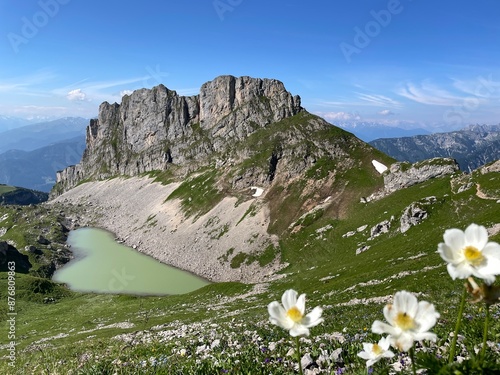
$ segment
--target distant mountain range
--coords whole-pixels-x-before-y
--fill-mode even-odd
[[[24,205],[37,204],[45,201],[49,198],[47,193],[23,188],[16,187],[0,184],[0,205]]]
[[[5,184],[22,187],[39,191],[48,192],[55,183],[56,172],[76,163],[81,159],[85,146],[85,130],[90,120],[77,117],[69,117],[43,122],[29,123],[36,120],[29,120],[5,116],[0,116],[0,184]]]
[[[1,132],[13,129],[30,124],[30,120],[25,119],[16,117],[0,115],[0,132]]]
[[[407,137],[409,136],[429,134],[431,133],[427,130],[422,128],[411,128],[416,124],[401,124],[401,126],[390,126],[374,122],[370,122],[364,121],[360,122],[356,121],[331,121],[334,125],[344,129],[352,133],[365,142],[369,142],[376,139],[381,138]]]
[[[12,150],[16,150],[31,151],[61,141],[80,136],[85,136],[85,129],[89,122],[88,119],[77,117],[66,117],[66,118],[26,125],[19,127],[12,128],[9,130],[0,131],[0,153]],[[12,122],[10,126],[14,126]]]
[[[376,148],[394,158],[400,161],[405,161],[414,162],[435,157],[448,157],[456,159],[462,170],[467,171],[473,170],[492,161],[500,159],[500,125],[471,125],[462,130],[444,133],[437,133],[426,135],[420,135],[408,137],[391,138],[377,139],[368,143]]]
[[[56,176],[56,172],[77,163],[81,160],[85,146],[85,136],[79,136],[68,140],[55,143],[32,151],[12,150],[0,154],[0,183],[46,192],[49,192],[55,183]]]

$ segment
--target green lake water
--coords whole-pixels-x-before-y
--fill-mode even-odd
[[[67,243],[71,245],[75,258],[56,272],[53,277],[54,281],[66,283],[70,289],[75,291],[105,293],[119,293],[145,295],[160,295],[181,294],[190,292],[209,284],[209,282],[192,274],[164,264],[135,250],[115,242],[113,235],[106,231],[94,228],[83,228],[70,232]]]

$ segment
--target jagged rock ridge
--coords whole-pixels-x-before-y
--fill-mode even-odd
[[[247,77],[221,76],[202,85],[199,96],[181,96],[162,85],[149,89],[136,90],[131,95],[123,97],[121,104],[104,102],[100,107],[98,119],[91,120],[87,129],[86,140],[87,146],[81,163],[58,173],[57,180],[62,190],[67,190],[85,178],[103,178],[115,175],[134,175],[153,170],[165,170],[169,164],[186,165],[194,161],[198,165],[206,163],[207,156],[224,151],[228,144],[245,138],[257,129],[262,128],[303,111],[299,96],[292,96],[279,81],[271,79],[259,79]]]

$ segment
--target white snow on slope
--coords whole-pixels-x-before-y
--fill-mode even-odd
[[[381,174],[385,172],[388,168],[388,167],[381,163],[375,160],[372,160],[372,163],[376,170]]]

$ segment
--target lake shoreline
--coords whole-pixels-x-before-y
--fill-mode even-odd
[[[64,283],[72,290],[81,292],[100,293],[112,293],[142,295],[160,295],[183,294],[188,293],[209,284],[207,280],[193,274],[162,263],[152,257],[116,242],[112,232],[97,228],[83,227],[69,233],[68,242],[74,250],[75,258],[64,266],[57,270],[52,279],[55,281]]]
[[[230,250],[234,249],[234,255],[241,253],[252,254],[260,252],[270,245],[278,246],[278,237],[267,233],[269,214],[258,198],[252,198],[253,191],[249,189],[249,200],[240,203],[236,198],[226,198],[208,213],[196,219],[184,217],[179,200],[165,200],[179,185],[179,183],[164,185],[148,177],[131,177],[89,182],[78,186],[45,204],[60,208],[71,222],[72,227],[89,226],[102,228],[114,234],[117,240],[142,253],[149,255],[163,263],[191,273],[213,282],[236,281],[246,283],[257,283],[270,281],[280,277],[277,273],[286,266],[278,257],[265,266],[260,266],[258,262],[244,263],[233,269],[230,260]],[[245,215],[253,203],[258,204],[256,214]],[[219,231],[220,235],[214,236],[214,231]],[[239,224],[244,216],[245,222]]]

